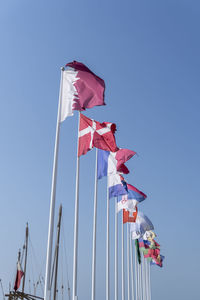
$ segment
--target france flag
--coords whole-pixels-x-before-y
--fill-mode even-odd
[[[127,149],[120,149],[119,151],[115,152],[111,152],[99,149],[98,149],[97,170],[97,175],[98,179],[100,179],[105,176],[108,176],[108,178],[109,198],[111,198],[127,194],[127,191],[123,184],[122,184],[120,172],[117,170],[123,168],[124,170],[127,169],[124,164],[124,162],[134,155],[135,152],[132,151]]]
[[[116,152],[111,152],[99,149],[98,150],[98,179],[100,179],[104,176],[112,175],[118,173],[128,174],[129,172],[128,168],[126,167],[124,163],[130,159],[130,158],[136,154],[137,153],[133,151],[128,149],[120,149]]]

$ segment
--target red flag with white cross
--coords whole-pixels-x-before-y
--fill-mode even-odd
[[[84,115],[80,113],[79,137],[79,143],[78,156],[84,155],[85,154],[94,147],[104,150],[108,151],[115,152],[119,149],[116,145],[115,137],[114,134],[116,130],[116,126],[114,123],[106,122],[101,123],[97,121],[90,119]]]

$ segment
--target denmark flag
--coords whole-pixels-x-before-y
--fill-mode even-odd
[[[116,125],[113,123],[105,122],[101,123],[97,121],[88,118],[84,115],[80,113],[79,137],[79,141],[78,156],[84,155],[85,154],[94,147],[104,150],[108,151],[115,152],[119,149],[116,145],[115,137],[114,134],[116,130]]]

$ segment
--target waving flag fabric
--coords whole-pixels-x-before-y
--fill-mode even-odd
[[[138,201],[134,200],[131,199],[131,200],[128,199],[128,195],[123,195],[122,197],[121,195],[121,198],[123,199],[116,203],[117,207],[117,212],[118,212],[123,209],[128,210],[126,211],[134,212],[136,209],[136,207],[138,203]]]
[[[116,172],[127,174],[130,172],[124,164],[124,163],[137,153],[133,151],[128,149],[120,149],[116,152],[112,152],[101,150],[98,151],[98,166],[97,170],[98,175],[98,179],[102,178],[103,176],[107,176],[112,175],[118,173]]]
[[[143,236],[146,231],[153,230],[154,228],[153,224],[152,223],[147,216],[146,216],[140,211],[138,211],[137,217],[135,223],[133,224],[131,224],[130,230],[132,233],[132,239],[138,239],[138,238]]]
[[[133,157],[136,153],[137,152],[127,149],[119,149],[116,153],[115,160],[116,158],[117,164],[117,171],[122,173],[124,174],[128,174],[129,172],[129,171],[125,165],[123,164]]]
[[[24,274],[24,272],[22,270],[20,262],[18,260],[17,267],[17,271],[15,283],[14,285],[14,289],[15,291],[18,290],[19,286],[20,286],[21,280]]]
[[[152,258],[151,263],[151,265],[156,265],[162,267],[163,267],[163,261],[165,257],[166,256],[160,255],[156,258],[157,259]]]
[[[78,156],[80,156],[85,154],[94,147],[108,151],[116,152],[118,149],[116,145],[116,143],[114,134],[116,130],[116,125],[113,123],[105,122],[101,123],[97,121],[87,118],[84,114],[80,114],[79,139],[79,147]]]
[[[160,254],[160,249],[158,248],[154,249],[149,249],[151,248],[147,249],[147,253],[146,254],[144,250],[144,257],[147,258],[152,258],[156,260],[156,259]]]
[[[150,245],[150,242],[146,240],[144,240],[141,238],[138,239],[139,245],[139,247],[142,252],[146,251],[145,250],[145,249],[149,249]]]
[[[128,222],[132,223],[133,225],[136,220],[137,216],[137,208],[135,212],[133,212],[123,209],[123,224],[127,223]]]
[[[131,235],[132,239],[137,240],[135,239],[139,239],[142,235],[140,224],[137,223],[139,222],[135,223],[137,222],[131,224],[130,232],[131,230]]]
[[[143,234],[143,239],[146,240],[150,241],[155,240],[153,239],[157,236],[156,235],[151,229],[150,231],[146,231],[144,235]]]
[[[160,255],[160,246],[155,240],[151,239],[151,241],[147,240],[144,239],[144,237],[138,239],[139,245],[140,250],[143,252],[144,257],[150,261],[152,265],[157,265],[161,267],[162,267],[162,263],[164,259],[164,256]]]
[[[127,190],[127,194],[120,197],[118,197],[119,201],[117,204],[118,208],[118,213],[122,208],[126,209],[130,211],[134,211],[138,203],[141,202],[146,199],[147,196],[142,192],[135,187],[129,184],[128,184],[124,181],[122,181],[124,185],[124,186]]]
[[[145,200],[147,196],[142,192],[135,187],[130,184],[127,183],[128,193],[128,199],[134,199],[138,201],[139,202],[141,202]]]
[[[123,182],[123,183],[126,188],[128,192],[127,195],[127,199],[131,200],[135,200],[138,202],[136,203],[144,201],[147,197],[146,195],[135,187],[130,184],[126,183],[124,179]],[[123,200],[122,198],[121,200]]]
[[[79,62],[73,61],[73,62],[66,64],[67,69],[63,71],[63,79],[61,89],[62,94],[61,103],[61,113],[60,120],[61,122],[65,120],[67,116],[72,116],[74,110],[84,111],[87,108],[91,108],[95,106],[105,105],[104,100],[104,95],[105,85],[104,81],[90,70],[83,64]]]
[[[113,175],[109,175],[108,178],[108,183],[109,195],[109,199],[123,195],[127,193],[127,192],[123,185],[121,181],[121,176],[119,174],[115,174]]]

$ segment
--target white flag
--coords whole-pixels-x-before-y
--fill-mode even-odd
[[[141,237],[145,234],[146,231],[149,231],[154,229],[154,227],[152,223],[147,216],[146,216],[140,211],[138,211],[137,218],[135,223],[131,223],[130,231],[132,232],[132,239],[137,239]]]
[[[138,201],[134,199],[128,199],[128,195],[123,195],[122,198],[122,200],[117,203],[117,212],[118,212],[123,209],[125,209],[131,212],[135,212],[136,210],[136,206],[137,208]]]

